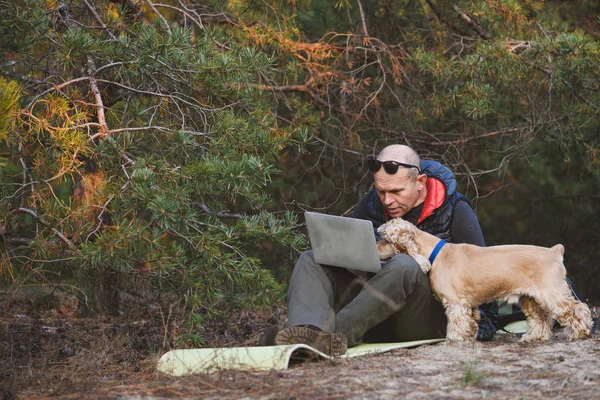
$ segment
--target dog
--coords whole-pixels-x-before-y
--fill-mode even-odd
[[[587,305],[575,299],[566,280],[566,270],[563,263],[564,248],[560,243],[550,248],[529,245],[505,245],[482,247],[469,244],[442,243],[434,260],[431,264],[428,257],[440,243],[440,239],[419,229],[415,225],[396,217],[377,228],[382,237],[378,244],[378,249],[381,260],[399,253],[408,254],[416,260],[425,274],[429,273],[432,290],[436,299],[443,304],[448,322],[446,338],[450,341],[474,341],[477,333],[479,316],[478,305],[495,300],[505,300],[512,304],[519,302],[527,319],[527,331],[520,339],[524,342],[551,339],[552,318],[572,330],[569,340],[586,338],[590,336],[592,325],[591,311]]]

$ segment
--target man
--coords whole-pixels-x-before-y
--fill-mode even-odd
[[[305,343],[327,354],[342,355],[347,349],[364,341],[377,341],[397,342],[445,337],[446,321],[443,308],[433,297],[428,278],[413,258],[399,253],[383,266],[380,272],[361,277],[347,269],[317,264],[311,251],[306,251],[300,257],[295,266],[289,285],[287,327],[276,333],[274,344]],[[448,168],[435,161],[421,161],[417,153],[407,145],[392,145],[383,149],[376,159],[369,159],[369,167],[373,174],[375,187],[365,195],[354,210],[354,217],[371,220],[375,228],[392,218],[400,217],[416,225],[421,229],[452,243],[467,243],[484,246],[485,242],[476,215],[465,197],[457,192],[455,176]],[[490,340],[495,332],[494,321],[498,312],[493,303],[482,307],[478,336],[479,340]]]

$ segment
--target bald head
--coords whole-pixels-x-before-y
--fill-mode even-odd
[[[408,146],[396,144],[388,146],[381,150],[377,158],[380,161],[395,161],[420,167],[420,157],[413,149]],[[418,176],[418,171],[412,167],[409,173],[410,177],[414,179]]]
[[[391,218],[401,217],[415,207],[424,202],[427,195],[427,175],[419,173],[418,167],[420,167],[420,158],[416,152],[410,147],[403,145],[392,145],[382,149],[377,158],[381,162],[392,161],[387,167],[394,166],[393,162],[405,164],[406,165],[397,165],[398,169],[393,173],[386,172],[385,164],[378,169],[373,175],[376,190],[379,198],[384,209]],[[395,168],[387,168],[392,172]],[[411,165],[417,167],[412,169]],[[378,165],[371,164],[375,167]]]
[[[420,164],[420,158],[418,154],[411,148],[405,145],[396,144],[388,146],[381,150],[377,158],[378,160],[383,161],[390,161],[390,160],[404,163],[419,166]]]

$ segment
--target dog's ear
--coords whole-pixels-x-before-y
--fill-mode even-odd
[[[419,247],[414,239],[414,234],[410,233],[412,234],[403,235],[402,240],[403,238],[403,244],[406,250],[407,254],[414,258],[421,267],[422,270],[426,273],[431,269],[431,265],[426,257],[420,254],[420,250]]]
[[[428,259],[424,256],[420,254],[417,254],[414,258],[421,268],[422,272],[426,274],[430,271],[432,266]]]
[[[377,228],[377,231],[381,237],[382,238],[387,239],[388,233],[388,229],[389,223],[384,223]]]
[[[420,254],[420,249],[415,239],[416,235],[416,227],[412,224],[399,218],[395,218],[380,226],[378,230],[382,235],[383,238],[395,248],[397,253],[407,254],[415,259],[425,274],[427,274],[431,268],[431,265],[426,257]]]
[[[402,233],[396,228],[394,224],[394,220],[392,220],[380,226],[378,230],[381,234],[382,238],[391,243],[395,243],[399,241],[398,236]]]

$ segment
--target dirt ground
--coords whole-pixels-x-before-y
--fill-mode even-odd
[[[296,399],[394,399],[398,398],[457,399],[471,398],[510,399],[600,399],[600,333],[596,332],[590,340],[568,342],[564,330],[555,328],[552,341],[546,343],[520,344],[516,335],[498,333],[492,342],[463,345],[437,344],[350,359],[302,363],[284,371],[253,372],[225,371],[214,374],[175,378],[161,375],[154,370],[159,357],[170,348],[178,347],[171,337],[172,328],[162,309],[137,310],[135,314],[89,319],[74,318],[70,309],[60,306],[47,310],[35,310],[34,304],[22,299],[9,301],[0,294],[3,300],[0,319],[0,399],[36,399],[49,398],[72,399]],[[250,345],[258,329],[282,321],[284,310],[272,309],[264,313],[241,312],[235,319],[207,326],[205,347]],[[593,314],[597,317],[600,310],[596,307]]]
[[[246,398],[269,399],[311,398],[318,399],[395,399],[399,398],[414,399],[459,399],[472,398],[545,399],[549,398],[600,399],[600,342],[599,338],[573,343],[557,340],[549,344],[522,345],[515,342],[514,337],[500,336],[491,343],[460,347],[440,344],[394,351],[389,353],[342,361],[328,361],[301,365],[288,370],[276,372],[231,372],[214,375],[202,375],[184,379],[160,378],[150,384],[103,389],[98,394],[98,398],[109,398],[117,393],[125,398],[191,398],[236,399]]]

